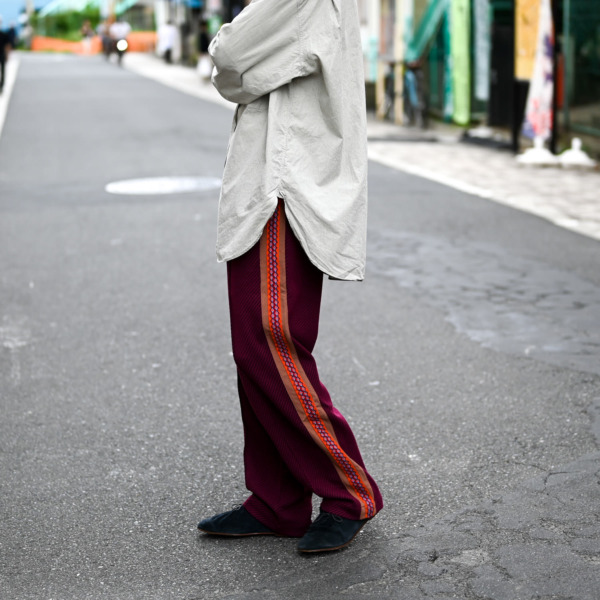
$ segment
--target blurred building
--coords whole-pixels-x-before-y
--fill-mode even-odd
[[[530,65],[535,47],[535,35],[532,20],[542,0],[357,0],[362,23],[367,87],[376,90],[372,103],[380,116],[400,123],[406,121],[410,112],[407,108],[417,93],[428,114],[466,127],[475,124],[483,124],[512,131],[515,136],[520,128],[531,75]],[[600,0],[552,0],[555,34],[556,139],[561,140],[576,134],[600,151]]]

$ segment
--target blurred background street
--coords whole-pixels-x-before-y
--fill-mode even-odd
[[[594,27],[596,3],[574,0],[552,2],[559,39],[574,38],[564,55],[565,85],[554,128],[543,141],[554,166],[523,165],[516,159],[533,144],[515,125],[528,93],[522,79],[495,90],[493,45],[501,42],[520,5],[490,0],[489,99],[477,98],[475,74],[469,108],[459,80],[445,90],[455,99],[452,112],[431,87],[428,109],[410,112],[406,73],[423,68],[429,83],[441,75],[447,11],[469,5],[474,20],[481,2],[360,1],[368,104],[369,219],[366,281],[356,284],[326,281],[317,354],[322,379],[353,428],[369,469],[380,485],[386,506],[348,549],[325,556],[299,557],[294,540],[282,538],[212,539],[197,534],[197,520],[245,500],[242,458],[243,440],[230,338],[225,269],[215,258],[217,202],[234,106],[221,99],[197,67],[203,56],[196,42],[203,21],[211,31],[240,11],[244,2],[166,3],[149,14],[148,3],[113,2],[112,10],[73,8],[76,29],[69,39],[57,30],[67,0],[54,0],[43,8],[20,4],[20,50],[9,53],[0,103],[0,591],[1,600],[424,600],[537,600],[559,598],[598,600],[600,561],[600,171],[591,164],[568,168],[557,162],[578,135],[589,160],[598,157],[600,89],[592,54],[582,54],[582,5]],[[100,34],[86,37],[80,23],[89,18],[93,30],[113,15],[128,19],[133,30],[120,67],[113,49],[105,58]],[[179,27],[169,63],[159,49],[158,30],[171,14]],[[502,91],[515,111],[497,112]],[[399,36],[411,16],[413,38]],[[406,61],[420,50],[421,68]]]

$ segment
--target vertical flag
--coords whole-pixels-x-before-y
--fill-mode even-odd
[[[453,119],[457,124],[465,125],[469,123],[470,117],[471,83],[470,75],[471,71],[470,56],[471,12],[470,0],[451,0],[450,9],[451,16],[450,23],[451,34],[450,43],[452,59],[453,109]]]
[[[445,121],[451,121],[454,111],[453,84],[452,75],[453,67],[450,41],[451,39],[451,16],[450,5],[449,3],[444,13],[442,24],[443,29],[444,51],[444,102],[443,113]]]
[[[474,15],[474,26],[475,48],[474,58],[475,96],[478,100],[487,101],[489,98],[490,76],[490,54],[491,50],[490,15],[490,4],[489,0],[475,0],[473,7]]]
[[[516,0],[515,11],[515,78],[520,81],[531,81],[533,73],[540,18],[540,0]]]
[[[539,23],[533,73],[529,89],[523,126],[523,135],[530,138],[539,138],[543,140],[550,138],[552,132],[554,75],[553,71],[554,33],[550,0],[540,0]]]

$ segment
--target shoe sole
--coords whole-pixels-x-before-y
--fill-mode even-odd
[[[267,536],[284,537],[274,532],[258,532],[238,534],[234,533],[225,533],[208,531],[203,529],[197,528],[201,532],[210,535],[224,537],[242,537],[263,536]]]
[[[302,549],[298,548],[298,552],[307,554],[318,553],[336,551],[344,548],[350,545],[354,540],[360,532],[366,523],[365,521],[361,526],[356,532],[350,540],[341,545],[334,547],[323,548],[315,549]]]

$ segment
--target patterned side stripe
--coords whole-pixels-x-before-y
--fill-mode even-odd
[[[286,338],[282,316],[281,292],[280,253],[280,236],[279,231],[282,219],[282,210],[281,205],[268,222],[267,227],[267,257],[268,301],[269,330],[278,355],[283,365],[298,399],[311,426],[318,436],[323,446],[344,474],[353,489],[364,505],[364,513],[367,518],[373,517],[376,511],[374,500],[349,457],[340,446],[323,421],[320,415],[315,401],[296,364],[289,346],[292,342]]]

